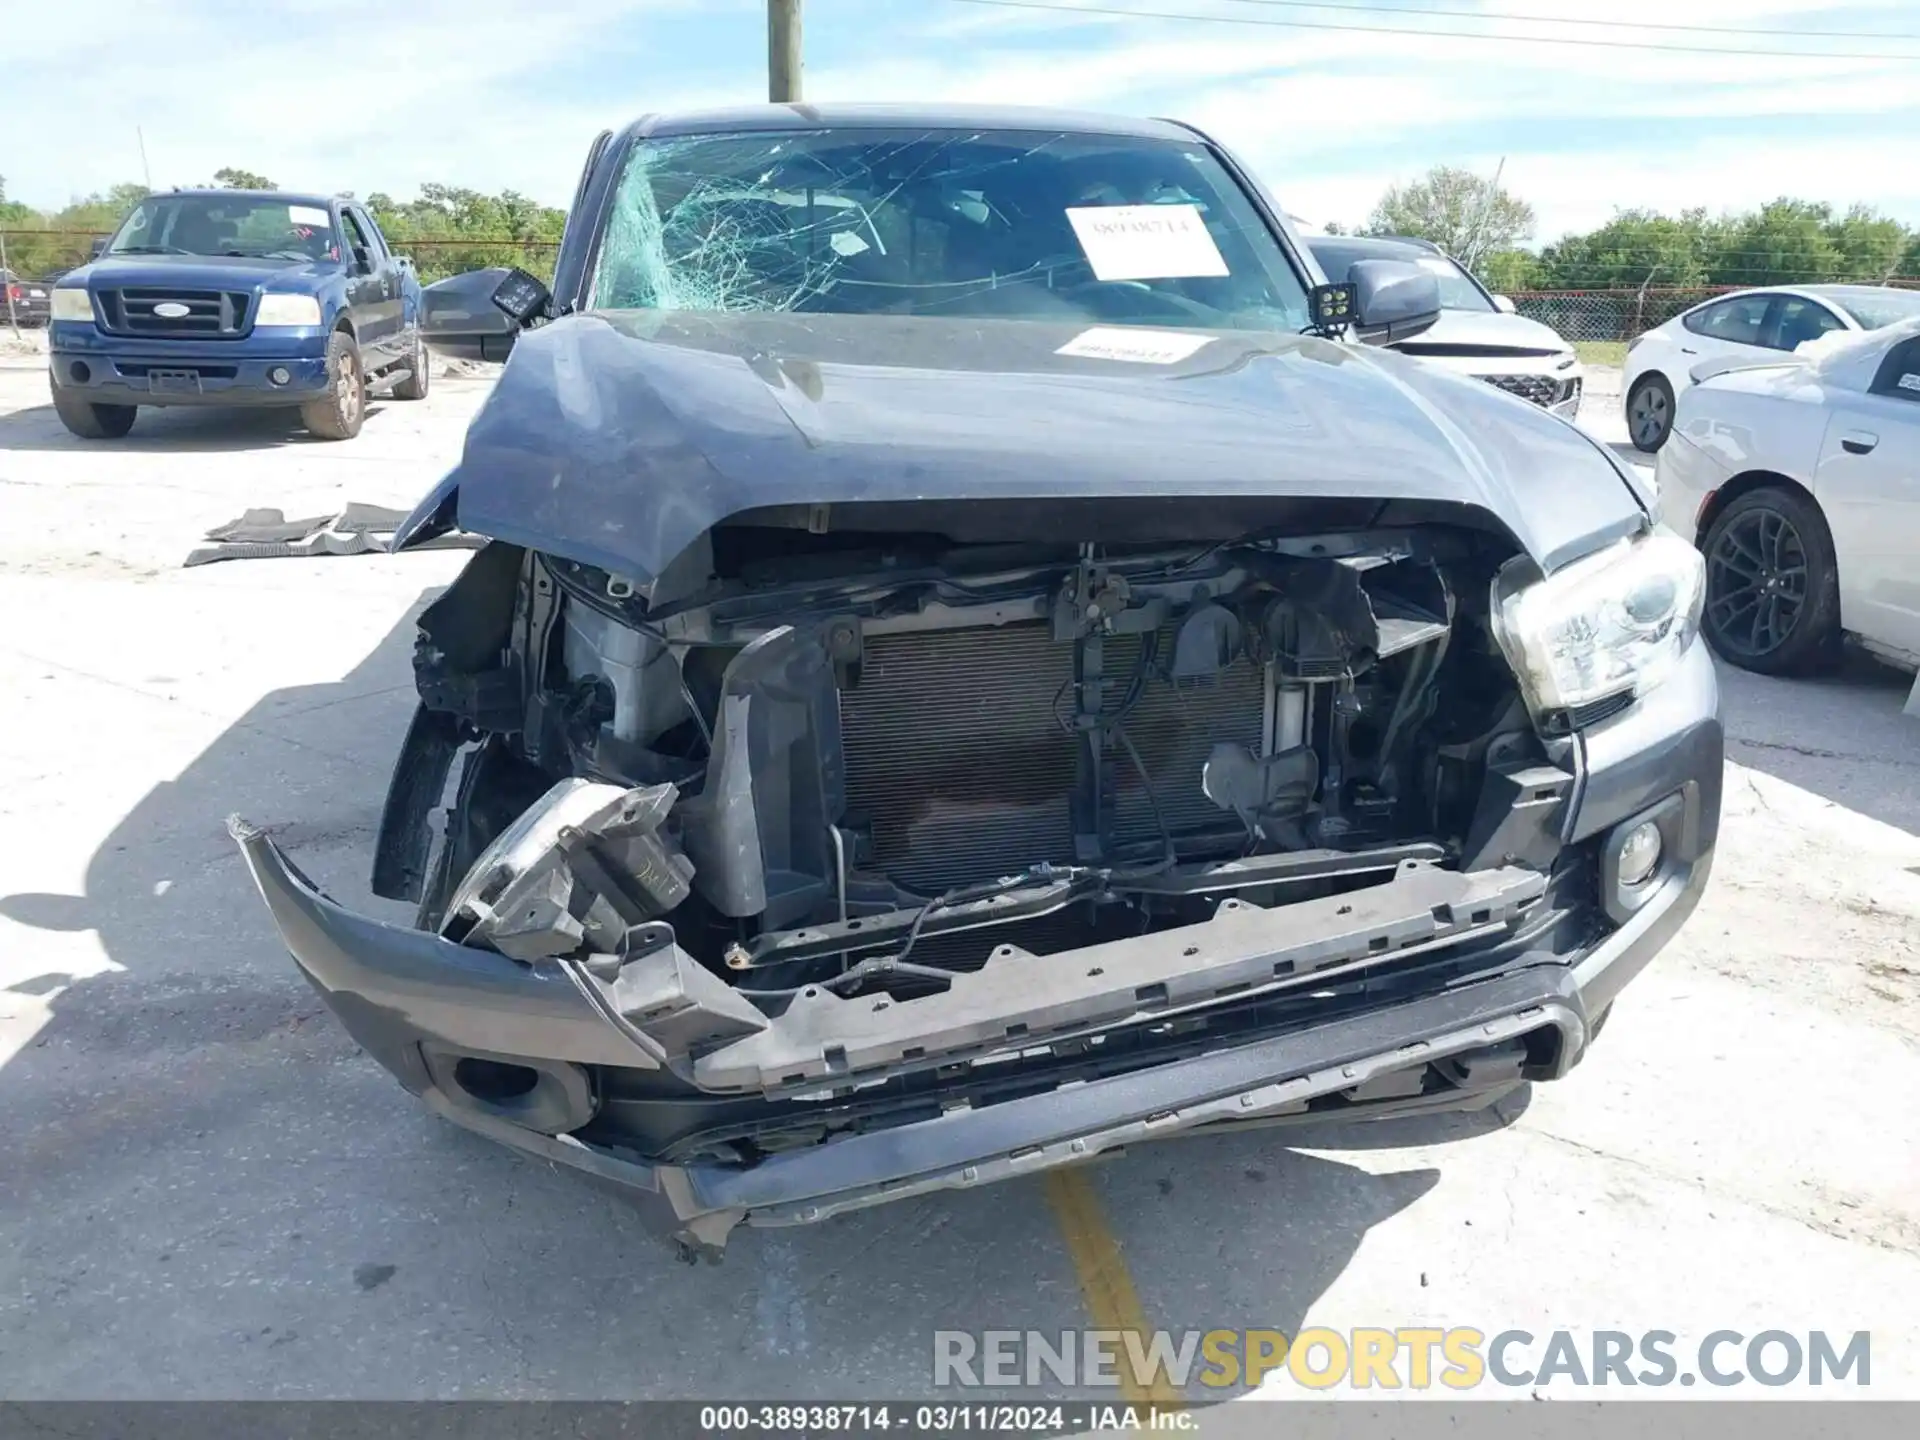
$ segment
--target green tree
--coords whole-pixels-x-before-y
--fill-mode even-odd
[[[402,202],[380,191],[368,196],[366,203],[392,244],[411,255],[427,280],[488,266],[518,266],[548,278],[566,219],[565,211],[541,205],[511,189],[492,196],[462,187],[427,182],[414,200]]]
[[[1828,235],[1840,257],[1840,274],[1848,279],[1877,284],[1902,273],[1913,274],[1913,270],[1903,270],[1903,262],[1914,239],[1900,223],[1879,214],[1870,207],[1857,204],[1828,226]]]
[[[1540,257],[1528,251],[1517,249],[1503,249],[1485,255],[1477,268],[1477,273],[1483,284],[1496,293],[1523,292],[1542,288],[1543,267]]]
[[[1781,198],[1726,224],[1710,242],[1707,267],[1709,283],[1742,286],[1817,282],[1833,279],[1842,272],[1843,254],[1829,232],[1834,220],[1830,206],[1824,203]]]
[[[278,188],[270,179],[256,172],[230,167],[222,167],[214,172],[214,184],[220,187],[247,190],[274,190]]]
[[[4,175],[0,175],[0,227],[9,228],[24,226],[32,222],[36,217],[36,212],[21,202],[8,200],[6,194],[6,183]]]
[[[1533,234],[1535,219],[1533,207],[1490,180],[1462,167],[1435,167],[1419,180],[1389,188],[1370,214],[1365,231],[1377,235],[1405,235],[1431,240],[1455,257],[1471,263],[1486,253],[1514,249]]]
[[[1542,283],[1546,288],[1584,289],[1697,286],[1706,283],[1709,222],[1704,211],[1695,209],[1674,218],[1645,210],[1623,210],[1594,232],[1569,236],[1544,250],[1541,259]]]

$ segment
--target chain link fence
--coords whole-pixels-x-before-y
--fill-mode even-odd
[[[1708,287],[1530,291],[1514,292],[1511,297],[1519,314],[1548,325],[1565,339],[1577,343],[1612,342],[1623,343],[1714,296],[1757,287]],[[1883,282],[1891,286],[1920,289],[1920,279],[1896,278]]]

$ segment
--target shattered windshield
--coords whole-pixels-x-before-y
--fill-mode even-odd
[[[956,131],[890,131],[861,129],[699,135],[637,142],[625,162],[602,241],[591,292],[593,308],[957,316],[1298,331],[1309,322],[1305,286],[1245,193],[1204,145],[1083,134]]]

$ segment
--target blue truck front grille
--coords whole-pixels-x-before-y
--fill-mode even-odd
[[[238,292],[129,287],[99,292],[101,317],[107,330],[116,333],[164,338],[233,338],[246,330],[249,294]]]

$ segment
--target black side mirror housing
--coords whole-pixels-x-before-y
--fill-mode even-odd
[[[551,298],[546,286],[536,277],[517,269],[493,267],[459,274],[423,287],[422,333],[429,346],[453,356],[475,360],[504,361],[521,331],[546,315]]]
[[[1354,292],[1352,324],[1355,336],[1362,344],[1389,345],[1425,332],[1439,319],[1441,309],[1438,283],[1435,277],[1415,264],[1388,260],[1362,260],[1349,266],[1348,280]]]
[[[96,237],[90,243],[89,254],[91,259],[97,259],[104,253],[109,242],[108,237]]]

